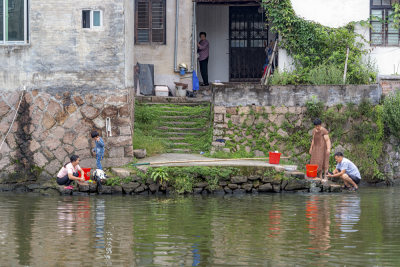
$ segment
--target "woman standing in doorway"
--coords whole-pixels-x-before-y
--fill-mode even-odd
[[[204,82],[200,85],[203,86],[207,86],[209,85],[208,80],[208,70],[209,50],[209,43],[207,39],[206,38],[206,33],[204,32],[200,32],[199,36],[200,36],[201,41],[197,44],[198,48],[198,58],[200,65],[200,70],[203,81]]]

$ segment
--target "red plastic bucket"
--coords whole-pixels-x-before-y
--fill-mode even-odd
[[[272,164],[279,164],[280,160],[281,153],[273,152],[269,152],[269,163]]]
[[[84,176],[86,181],[89,180],[90,180],[90,174],[91,168],[82,168],[83,172],[84,172]]]
[[[306,173],[307,177],[317,177],[317,175],[318,165],[310,164],[306,164]]]

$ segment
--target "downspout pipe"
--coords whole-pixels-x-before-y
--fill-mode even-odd
[[[177,55],[178,37],[178,33],[179,15],[179,1],[181,0],[176,0],[176,6],[175,23],[175,36],[174,53],[174,72],[179,72],[177,64]]]
[[[194,69],[195,62],[196,44],[196,19],[197,21],[196,14],[196,2],[193,2],[193,14],[192,19],[193,17],[192,28],[192,37],[191,58],[191,64],[190,69],[185,72],[187,73],[192,73]],[[179,73],[180,71],[178,67],[177,61],[178,45],[178,33],[179,27],[178,29],[179,23],[179,1],[181,0],[176,0],[176,8],[175,29],[175,34],[174,55],[174,71],[175,73]]]
[[[192,25],[192,48],[191,59],[191,63],[190,72],[194,72],[193,71],[195,67],[195,63],[196,47],[196,39],[197,35],[196,28],[197,17],[196,12],[196,2],[193,2],[193,13],[192,20],[193,18]]]

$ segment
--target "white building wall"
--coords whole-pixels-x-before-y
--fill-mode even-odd
[[[207,32],[207,39],[210,44],[210,53],[208,67],[209,82],[219,80],[222,82],[229,82],[229,6],[215,5],[197,5],[197,35],[201,32]],[[200,73],[199,66],[198,67],[198,75],[200,80],[202,80]]]
[[[343,26],[352,21],[360,21],[369,19],[370,9],[370,0],[291,0],[293,8],[297,15],[306,19],[320,23],[323,25],[333,27],[338,27]],[[384,75],[389,75],[394,73],[400,71],[400,47],[372,47],[366,44],[367,48],[371,51],[371,59],[375,61],[379,70],[379,74]],[[288,69],[291,64],[292,60],[284,51],[280,50],[279,59],[280,65],[280,69]],[[369,32],[369,28],[359,26],[355,28],[357,32],[363,35],[366,40],[370,40]]]
[[[27,89],[44,88],[67,90],[78,88],[83,89],[123,89],[127,85],[132,86],[131,78],[125,80],[125,76],[132,77],[133,73],[132,69],[125,71],[125,20],[133,20],[125,15],[124,11],[127,0],[115,0],[111,1],[95,0],[82,1],[78,0],[61,1],[55,0],[29,0],[29,45],[0,45],[0,91],[10,91],[19,90],[25,85]],[[82,29],[82,11],[85,9],[101,10],[103,14],[103,26],[98,29]],[[126,14],[133,15],[131,11]]]
[[[156,85],[166,85],[171,89],[175,88],[174,82],[184,82],[189,84],[189,88],[192,85],[191,74],[188,74],[182,77],[177,73],[174,72],[174,57],[175,35],[176,0],[168,0],[166,3],[166,44],[160,45],[134,44],[134,53],[135,63],[148,64],[154,64],[154,77]],[[190,68],[191,66],[192,42],[192,23],[193,5],[192,1],[184,0],[179,0],[179,10],[177,59],[177,64],[184,63]]]

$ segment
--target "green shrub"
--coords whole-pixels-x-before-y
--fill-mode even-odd
[[[271,80],[271,84],[299,84],[311,82],[314,84],[323,84],[342,83],[342,79],[339,80],[339,76],[343,78],[343,71],[340,76],[338,71],[344,69],[346,59],[347,49],[349,49],[347,79],[346,83],[355,84],[369,84],[375,82],[376,73],[376,69],[373,63],[369,59],[366,63],[361,59],[370,52],[366,49],[363,37],[355,31],[356,22],[351,22],[347,25],[343,27],[333,28],[321,25],[321,24],[303,19],[296,14],[293,8],[290,0],[268,0],[262,1],[266,14],[267,22],[273,31],[281,36],[280,47],[284,48],[293,59],[297,71],[292,73],[276,73]],[[327,65],[337,66],[326,68],[320,66],[329,66]],[[328,77],[323,77],[326,72]]]
[[[285,71],[276,70],[270,78],[269,83],[271,85],[294,85],[307,83],[305,77],[302,73],[300,73],[297,71],[293,71],[283,70]]]
[[[332,64],[322,64],[310,70],[308,79],[310,83],[311,84],[318,85],[335,84],[335,85],[344,83],[343,82],[343,70],[337,66]]]
[[[169,179],[167,170],[165,168],[161,167],[162,168],[153,169],[149,169],[150,175],[150,176],[155,182],[159,181],[161,185],[164,181],[167,182],[168,182]]]
[[[389,129],[390,133],[400,139],[400,91],[395,92],[397,93],[393,93],[386,96],[384,101],[383,108],[383,118],[384,122]]]
[[[105,185],[108,186],[120,186],[122,181],[120,177],[112,177],[105,180]]]
[[[188,175],[184,175],[176,177],[175,178],[173,182],[173,185],[177,193],[181,194],[185,193],[189,193],[193,191],[194,182],[193,177],[192,177]]]
[[[312,96],[311,99],[306,102],[306,106],[307,110],[306,113],[309,118],[313,120],[317,118],[321,118],[322,120],[322,116],[324,111],[324,103],[318,100],[316,96]]]

